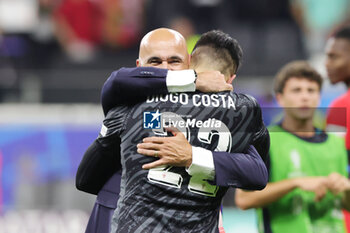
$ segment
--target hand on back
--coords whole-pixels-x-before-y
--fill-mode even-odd
[[[203,71],[205,72],[201,72],[197,73],[196,85],[196,89],[202,92],[208,93],[211,92],[232,91],[234,87],[230,84],[226,82],[225,77],[223,74],[218,71]]]
[[[151,163],[145,164],[143,166],[144,169],[149,169],[157,167],[157,166],[166,165],[182,167],[187,167],[191,165],[192,161],[192,147],[187,140],[182,132],[180,132],[175,128],[170,127],[165,130],[172,133],[174,136],[166,137],[148,137],[143,139],[143,142],[137,145],[138,150],[136,151],[139,153],[148,156],[158,157],[159,159]]]

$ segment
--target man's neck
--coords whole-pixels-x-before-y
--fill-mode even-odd
[[[288,131],[291,132],[296,135],[302,137],[313,137],[315,134],[315,129],[313,125],[312,118],[311,119],[303,120],[296,119],[290,116],[286,115],[283,120],[282,123],[282,127]]]

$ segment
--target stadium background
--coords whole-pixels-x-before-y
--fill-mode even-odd
[[[166,0],[0,0],[0,233],[15,232],[27,233],[66,232],[78,233],[83,231],[94,201],[94,196],[77,191],[74,186],[75,171],[85,150],[98,134],[103,117],[99,97],[103,83],[112,71],[124,66],[135,66],[140,38],[148,31],[158,27],[171,27],[181,32],[192,46],[199,34],[212,29],[221,29],[237,39],[245,50],[243,64],[234,83],[235,91],[249,93],[256,97],[263,108],[266,125],[277,118],[278,113],[272,93],[272,79],[277,70],[288,61],[307,58],[325,77],[321,106],[324,110],[335,97],[346,91],[343,85],[331,86],[327,80],[323,64],[323,49],[328,35],[336,28],[350,21],[349,0]],[[254,212],[235,210],[232,189],[224,199],[224,225],[227,232],[256,232]]]

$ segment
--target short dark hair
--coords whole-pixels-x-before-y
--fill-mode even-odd
[[[207,46],[215,49],[218,53],[219,54],[221,54],[221,52],[226,50],[229,54],[234,63],[233,74],[236,73],[241,64],[241,60],[243,55],[243,53],[242,49],[237,40],[233,38],[229,35],[219,30],[211,30],[211,31],[204,33],[200,38],[195,45],[193,50],[192,53],[196,50],[196,48],[203,46]]]
[[[277,93],[282,93],[286,83],[289,79],[293,77],[300,78],[304,78],[310,81],[316,81],[319,87],[319,90],[321,90],[322,84],[323,81],[321,75],[306,61],[294,61],[289,63],[288,63],[280,69],[275,78],[274,83],[274,92]]]
[[[350,26],[345,26],[347,27],[342,28],[334,33],[333,37],[337,39],[345,39],[350,40]]]

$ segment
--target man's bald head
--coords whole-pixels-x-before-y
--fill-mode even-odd
[[[187,50],[186,42],[183,36],[178,32],[170,29],[164,28],[160,28],[152,31],[146,34],[142,39],[140,44],[139,57],[137,60],[137,66],[151,66],[173,70],[178,70],[187,69],[189,64],[189,56]]]

